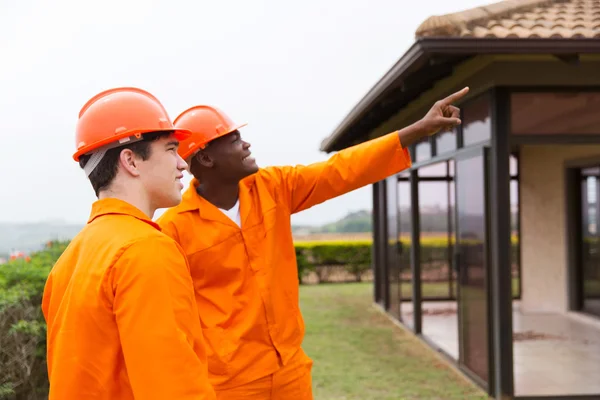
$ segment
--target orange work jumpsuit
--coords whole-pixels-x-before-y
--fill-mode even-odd
[[[411,162],[408,151],[400,145],[399,135],[395,132],[341,151],[326,161],[305,166],[271,167],[263,169],[239,182],[239,200],[241,228],[217,208],[196,193],[198,182],[194,179],[179,205],[166,211],[157,221],[165,233],[180,243],[188,259],[196,293],[200,319],[207,344],[209,376],[219,399],[312,399],[310,373],[312,362],[301,349],[305,327],[299,308],[299,286],[295,253],[291,231],[291,215],[335,197],[385,178],[409,167]]]
[[[42,310],[47,323],[47,358],[50,387],[49,399],[123,400],[127,399],[214,400],[215,394],[208,377],[205,347],[187,261],[181,249],[172,239],[160,232],[159,227],[139,210],[126,202],[116,199],[104,199],[94,202],[89,222],[72,241],[51,270],[43,293]]]

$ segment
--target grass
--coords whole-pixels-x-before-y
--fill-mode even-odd
[[[306,325],[306,335],[303,346],[308,355],[314,360],[313,373],[314,396],[316,400],[371,400],[430,399],[488,399],[484,393],[455,373],[429,349],[416,338],[395,325],[372,306],[373,287],[371,283],[327,284],[301,286],[300,302]]]

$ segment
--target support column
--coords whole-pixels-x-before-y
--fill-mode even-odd
[[[490,388],[496,399],[512,399],[514,395],[513,364],[513,355],[512,292],[512,285],[510,249],[511,244],[510,239],[511,230],[510,221],[510,178],[509,167],[510,145],[509,141],[510,129],[510,94],[507,88],[495,88],[492,92],[492,131],[490,161],[490,182],[489,186],[492,204],[491,210],[491,276],[491,293],[492,307],[491,324],[493,344],[492,349],[493,373],[491,377],[494,385]]]
[[[418,191],[418,179],[417,170],[411,170],[410,175],[411,201],[411,259],[412,281],[413,321],[414,333],[418,335],[422,333],[422,304],[421,281],[420,248],[420,223]]]

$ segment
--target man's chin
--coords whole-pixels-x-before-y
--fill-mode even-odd
[[[247,177],[253,175],[259,171],[259,168],[257,164],[255,163],[254,162],[252,166],[248,166],[245,170],[244,176],[242,179]]]
[[[171,197],[163,199],[159,208],[166,208],[166,209],[174,207],[180,204],[182,200],[182,196],[180,192],[176,193],[174,193]]]

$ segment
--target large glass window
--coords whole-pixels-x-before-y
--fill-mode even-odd
[[[419,177],[420,255],[421,291],[423,300],[422,307],[422,333],[444,351],[448,355],[456,360],[458,359],[458,340],[456,290],[456,276],[453,264],[453,257],[455,241],[454,226],[454,184],[453,180],[454,166],[454,160],[450,160],[420,168],[418,172]]]
[[[486,93],[474,99],[467,103],[462,107],[463,133],[463,145],[468,146],[487,141],[491,138],[491,128],[490,103],[489,94]]]
[[[484,171],[485,158],[483,154],[468,158],[461,159],[456,161],[456,187],[458,219],[457,223],[458,233],[457,239],[460,252],[458,259],[459,307],[461,314],[459,321],[459,326],[461,346],[461,360],[469,369],[486,382],[488,378],[488,358],[489,354],[488,331],[489,327],[488,318],[488,291],[487,286],[488,256],[487,251],[485,191],[486,179]]]
[[[397,176],[391,176],[386,179],[387,213],[387,235],[388,239],[386,248],[387,254],[387,266],[389,290],[388,289],[389,297],[388,311],[396,318],[401,319],[400,310],[401,299],[400,296],[400,276],[401,272],[399,254],[399,248],[398,213],[398,209],[396,205],[397,193]]]
[[[398,229],[399,251],[400,278],[401,286],[400,290],[401,306],[401,319],[404,324],[410,328],[414,327],[414,317],[412,301],[411,238],[411,233],[412,221],[411,214],[412,208],[410,182],[408,172],[404,172],[400,176],[398,183]]]
[[[598,227],[598,216],[600,208],[600,204],[598,200],[600,192],[600,168],[594,167],[581,170],[582,179],[581,184],[582,202],[581,206],[582,216],[582,241],[581,246],[582,276],[581,286],[582,308],[584,312],[594,315],[600,316],[600,238]]]
[[[600,134],[600,92],[562,92],[556,93],[550,92],[536,93],[512,93],[511,98],[511,129],[513,134]]]
[[[452,259],[450,194],[450,178],[448,172],[448,161],[446,161],[418,169],[419,181],[420,246],[421,282],[423,299],[447,299],[451,297],[452,291]]]

